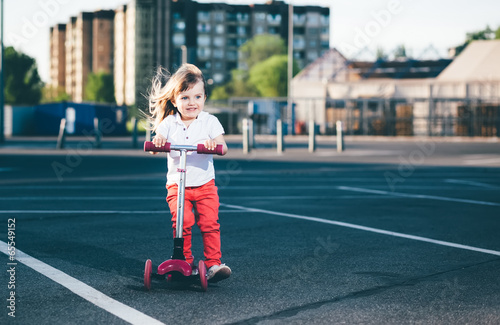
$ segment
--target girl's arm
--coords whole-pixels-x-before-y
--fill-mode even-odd
[[[228,148],[223,136],[223,134],[222,134],[213,139],[209,139],[205,140],[204,145],[207,149],[212,150],[214,150],[215,149],[217,145],[222,144],[223,146],[223,151],[222,155],[223,155],[227,154],[228,150]]]

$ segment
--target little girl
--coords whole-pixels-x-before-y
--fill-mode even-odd
[[[192,64],[183,64],[163,87],[162,82],[166,76],[160,69],[154,79],[149,97],[150,112],[154,120],[154,130],[156,134],[152,141],[158,148],[167,142],[180,145],[196,145],[202,142],[207,149],[214,149],[219,144],[223,144],[223,156],[227,153],[228,149],[223,136],[224,129],[216,117],[203,111],[206,98],[206,81],[200,70]],[[193,257],[191,251],[191,231],[195,221],[200,229],[202,236],[204,249],[205,263],[208,269],[207,276],[208,281],[215,282],[228,278],[231,274],[231,269],[221,262],[220,226],[218,222],[219,199],[214,181],[215,175],[212,155],[188,152],[187,162],[183,234],[184,242],[183,252],[187,262],[193,265]],[[167,191],[167,199],[172,215],[174,234],[176,229],[177,199],[179,176],[177,169],[180,163],[180,153],[173,151],[168,154]]]

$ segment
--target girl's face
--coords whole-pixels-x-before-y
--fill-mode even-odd
[[[175,97],[175,101],[173,103],[181,115],[181,120],[188,122],[192,122],[200,114],[204,107],[205,98],[204,83],[201,81],[199,81],[190,88],[180,93]]]

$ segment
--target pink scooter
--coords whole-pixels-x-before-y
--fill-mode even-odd
[[[180,177],[178,192],[176,230],[173,253],[172,257],[159,265],[156,273],[152,273],[152,262],[149,258],[145,263],[144,280],[144,285],[147,290],[150,290],[152,277],[163,279],[166,277],[167,282],[184,279],[192,280],[198,274],[202,290],[206,291],[208,287],[207,278],[207,270],[205,264],[201,259],[196,267],[187,262],[183,253],[183,246],[184,240],[182,230],[183,230],[184,212],[185,181],[186,171],[186,161],[187,151],[195,151],[200,154],[213,154],[222,155],[223,150],[223,146],[219,145],[213,150],[208,150],[203,144],[193,145],[174,145],[167,143],[161,147],[157,147],[151,142],[146,141],[144,144],[144,151],[151,152],[169,152],[173,150],[180,152],[180,167],[178,170]]]

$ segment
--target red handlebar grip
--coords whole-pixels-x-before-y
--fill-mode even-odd
[[[156,147],[153,143],[154,142],[147,141],[145,142],[144,143],[144,151],[150,152],[170,152],[170,143],[166,142],[164,146],[160,147]]]
[[[207,149],[204,145],[205,144],[198,144],[197,147],[197,153],[202,154],[212,154],[223,155],[223,146],[222,144],[218,144],[215,149],[211,150]]]

